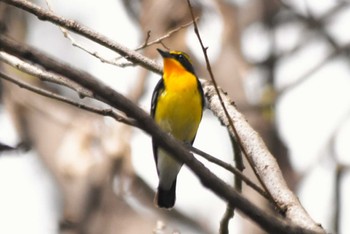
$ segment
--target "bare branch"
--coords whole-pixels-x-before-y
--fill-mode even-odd
[[[40,20],[47,21],[63,27],[69,30],[85,37],[97,43],[118,53],[129,61],[135,64],[140,65],[144,67],[149,70],[159,74],[161,73],[161,66],[153,61],[134,51],[116,42],[111,40],[105,36],[92,30],[89,28],[80,24],[73,20],[68,19],[58,16],[51,12],[36,5],[29,1],[21,0],[1,0],[1,1],[13,6],[17,7],[37,16]]]
[[[61,26],[59,26],[59,28],[65,38],[66,38],[71,42],[72,46],[76,47],[93,56],[100,60],[102,63],[106,63],[112,65],[119,66],[117,67],[135,66],[135,64],[131,63],[117,63],[116,59],[109,59],[105,58],[96,51],[94,51],[87,47],[79,43],[75,40],[73,36],[70,35],[68,30]],[[52,7],[50,2],[49,0],[45,0],[47,6],[49,10],[53,13]]]
[[[230,117],[236,123],[235,125],[237,132],[241,138],[242,146],[247,149],[248,155],[252,160],[259,175],[264,182],[268,190],[278,205],[283,208],[285,216],[300,226],[312,230],[318,230],[320,233],[322,229],[316,224],[301,205],[298,199],[292,191],[287,186],[284,180],[275,158],[271,154],[258,134],[247,122],[242,114],[238,112],[234,105],[230,105],[231,101],[228,96],[223,94],[223,91],[220,90]],[[225,114],[223,112],[214,87],[205,83],[204,87],[204,91],[208,99],[209,108],[221,119],[226,126],[228,126],[228,121]]]
[[[342,164],[337,164],[336,170],[335,185],[335,209],[334,222],[334,229],[335,233],[340,233],[341,221],[342,206],[341,204],[342,196],[341,198],[342,192],[342,187],[341,185],[343,177],[345,173],[345,166],[341,165]]]
[[[137,51],[138,51],[145,48],[155,44],[159,44],[163,42],[162,41],[170,37],[174,34],[183,29],[188,27],[189,26],[193,24],[193,21],[191,21],[176,28],[171,30],[164,35],[150,42],[149,43],[147,39],[146,42],[144,44],[134,50]],[[198,20],[198,16],[195,20],[196,21]]]
[[[204,87],[207,98],[212,101],[209,104],[211,110],[221,107],[223,110],[221,120],[225,119],[224,122],[233,136],[235,136],[241,148],[257,177],[272,199],[279,209],[294,223],[302,227],[312,230],[323,231],[312,219],[306,211],[301,205],[298,199],[292,191],[287,186],[284,180],[281,172],[275,159],[268,150],[259,135],[252,129],[246,129],[251,128],[240,113],[236,109],[232,103],[228,98],[225,103],[216,83],[213,75],[208,57],[206,52],[208,48],[204,47],[203,43],[200,36],[197,25],[194,21],[194,30],[201,45],[206,62],[208,71],[214,87],[209,88],[209,86]],[[193,20],[194,16],[190,0],[187,0]],[[212,106],[214,102],[213,99],[215,99],[218,105]],[[217,116],[219,113],[215,111]],[[263,160],[260,159],[264,155]],[[237,123],[234,126],[233,122]]]
[[[150,116],[128,99],[96,79],[84,72],[76,71],[72,68],[68,68],[67,64],[61,64],[61,67],[55,67],[59,62],[54,63],[50,57],[44,55],[42,59],[50,61],[50,69],[54,70],[71,69],[70,74],[81,74],[69,78],[78,83],[87,89],[94,90],[94,97],[123,112],[128,116],[136,121],[139,127],[156,139],[160,146],[166,150],[171,151],[177,159],[184,162],[199,178],[203,185],[212,191],[220,197],[224,199],[253,220],[268,232],[277,233],[324,233],[320,231],[319,232],[311,231],[313,229],[304,229],[288,222],[276,216],[266,213],[249,201],[206,168],[188,152],[182,143],[160,129]],[[32,55],[31,58],[38,59]],[[31,55],[38,54],[33,52]],[[13,51],[18,48],[12,48]],[[20,47],[17,52],[21,51]],[[46,61],[40,63],[45,64]],[[42,51],[40,54],[43,55]]]
[[[73,36],[70,35],[68,30],[61,26],[59,26],[59,28],[64,36],[66,38],[71,42],[72,46],[76,47],[93,56],[100,60],[103,63],[105,63],[116,66],[121,67],[135,66],[135,63],[131,62],[116,62],[123,58],[125,58],[125,56],[118,57],[111,59],[106,58],[104,57],[96,51],[94,51],[87,47],[79,43],[75,40]],[[194,22],[192,21],[188,23],[187,23],[176,28],[171,30],[164,35],[150,42],[149,41],[151,31],[148,31],[147,34],[145,42],[140,46],[135,49],[135,51],[138,51],[148,47],[155,44],[162,44],[163,40],[172,36],[172,35],[189,26]],[[53,13],[52,7],[49,0],[45,0],[49,10]],[[198,21],[198,18],[194,19]]]
[[[74,101],[57,94],[45,90],[31,85],[0,72],[0,75],[5,79],[20,86],[20,87],[25,88],[38,94],[44,96],[61,101],[66,103],[88,111],[105,116],[109,116],[112,117],[118,121],[133,126],[137,126],[136,122],[123,117],[111,109],[100,109],[88,106]],[[233,173],[251,187],[259,193],[266,198],[268,198],[266,192],[265,192],[251,181],[243,174],[238,170],[229,164],[222,161],[200,150],[193,147],[189,147],[193,152],[203,157],[209,161]],[[21,68],[26,68],[21,71],[27,72],[33,75],[39,74],[46,79],[46,77],[50,77],[51,81],[56,82],[57,77],[36,67],[32,65],[28,66],[29,64],[17,58],[7,54],[3,52],[0,52],[0,59],[9,59],[14,67]]]
[[[74,101],[57,94],[39,88],[28,84],[19,80],[19,79],[12,78],[6,74],[0,73],[3,78],[20,86],[41,95],[61,101],[85,110],[98,114],[105,116],[109,116],[115,119],[120,122],[133,126],[137,126],[136,122],[121,116],[111,109],[100,109],[88,106]],[[267,194],[260,188],[251,181],[243,174],[238,170],[229,164],[222,161],[200,150],[193,147],[189,147],[190,150],[206,159],[211,162],[231,172],[244,181],[247,185],[251,187],[267,199]],[[53,75],[30,64],[30,70],[23,69],[23,71],[28,72],[33,75],[39,74],[43,77],[50,77],[54,82],[57,77]],[[2,59],[2,56],[11,58],[12,64],[15,67],[27,67],[28,63],[25,62],[17,58],[7,54],[3,52],[0,52],[0,59]]]
[[[219,230],[220,234],[228,234],[229,232],[229,221],[233,218],[234,214],[235,208],[232,204],[228,203],[223,217],[222,218],[220,224],[220,228]],[[237,169],[242,173],[244,169],[244,167],[241,148],[235,138],[230,135],[229,134],[233,148],[234,154],[234,158]],[[242,180],[240,177],[236,176],[234,178],[234,185],[235,189],[241,193],[242,193]],[[267,199],[269,199],[269,196],[264,192],[265,194]]]
[[[234,209],[232,205],[231,204],[227,204],[227,206],[223,217],[220,223],[220,227],[219,232],[221,234],[229,234],[229,222],[232,218],[234,214]]]
[[[228,163],[222,161],[217,158],[210,155],[192,146],[187,145],[185,146],[194,153],[204,158],[210,162],[215,164],[231,172],[238,178],[243,181],[249,186],[261,195],[267,199],[269,199],[269,197],[267,193],[247,177],[239,170]]]
[[[105,116],[109,116],[115,119],[120,122],[133,126],[137,126],[136,122],[129,119],[123,117],[111,109],[100,109],[88,106],[74,101],[57,94],[44,90],[21,81],[18,79],[12,78],[4,73],[0,73],[3,78],[18,85],[23,88],[25,88],[38,94],[44,96],[61,101],[85,110],[98,114]],[[195,153],[203,157],[209,161],[231,172],[246,183],[247,185],[251,187],[264,197],[268,199],[266,192],[264,191],[238,170],[234,167],[229,164],[222,161],[202,151],[191,146],[188,148]],[[46,79],[46,77],[50,77],[51,81],[56,82],[57,77],[34,66],[30,65],[29,70],[23,69],[23,71],[28,72],[33,75],[39,74]],[[0,52],[0,58],[11,58],[11,64],[15,67],[24,67],[28,68],[28,64],[21,60],[15,57],[9,55],[3,52]]]
[[[228,129],[232,130],[232,137],[236,137],[237,139],[238,144],[257,177],[259,181],[267,192],[267,193],[269,197],[268,201],[275,202],[270,192],[266,187],[265,182],[260,178],[259,174],[254,166],[254,163],[250,157],[249,157],[245,147],[243,145],[240,137],[238,134],[234,124],[229,114],[219,91],[219,89],[212,71],[209,59],[207,53],[208,47],[205,47],[201,38],[198,27],[195,21],[195,17],[193,11],[190,1],[191,0],[187,0],[187,1],[189,8],[193,21],[194,27],[194,31],[197,37],[203,52],[204,57],[206,62],[207,69],[212,82],[213,86],[214,87],[222,108],[224,112],[226,118],[228,122]],[[277,208],[281,210],[281,206],[280,208],[277,203]]]
[[[128,116],[136,120],[140,127],[154,138],[160,145],[164,149],[172,152],[174,157],[183,162],[198,176],[203,185],[228,202],[253,220],[268,232],[273,233],[324,233],[324,230],[315,224],[302,207],[293,193],[287,189],[275,160],[258,135],[249,125],[244,118],[235,108],[227,97],[223,97],[230,116],[236,124],[237,131],[242,140],[242,144],[247,150],[247,152],[252,159],[262,179],[267,183],[269,191],[275,195],[280,192],[282,197],[275,196],[280,205],[286,208],[286,216],[290,219],[286,220],[264,212],[234,190],[206,168],[187,151],[180,142],[176,140],[171,136],[160,129],[150,116],[128,99],[114,90],[88,75],[77,76],[77,74],[87,74],[80,71],[74,71],[68,66],[63,66],[72,76],[66,76],[87,89],[94,90],[94,94],[96,98],[123,112]],[[85,27],[78,24],[74,21],[64,19],[55,15],[50,12],[44,11],[30,2],[21,0],[0,0],[23,9],[37,15],[40,19],[48,20],[80,34],[115,51],[126,57],[129,61],[137,63],[154,72],[161,73],[161,69],[159,65],[152,61],[114,42],[109,41],[106,37],[100,35]],[[209,106],[222,121],[228,125],[226,116],[221,113],[222,108],[213,87],[210,83],[206,82],[203,87],[209,100]],[[51,65],[56,64],[51,59],[50,64],[52,69],[60,70]],[[42,61],[38,64],[43,64],[46,62]],[[39,60],[44,60],[41,58],[35,58]],[[30,59],[30,56],[24,55]],[[12,47],[12,51],[16,50]]]
[[[23,61],[9,54],[0,51],[0,60],[20,70],[36,77],[42,80],[62,85],[71,89],[75,91],[79,94],[80,97],[92,97],[92,92],[86,89],[85,89],[76,83],[62,76],[52,73],[43,71],[37,67]]]
[[[120,115],[115,111],[111,108],[107,108],[101,109],[86,105],[82,103],[76,102],[72,100],[52,92],[43,89],[29,84],[18,79],[12,77],[2,72],[0,72],[0,77],[21,87],[38,94],[52,99],[60,101],[87,111],[104,116],[108,116],[113,118],[118,121],[126,124],[129,125],[137,127],[137,125],[135,121],[131,120]]]

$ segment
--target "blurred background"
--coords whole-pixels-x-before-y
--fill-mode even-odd
[[[350,32],[349,28],[350,16],[349,2],[344,0],[296,0],[292,1],[272,0],[193,0],[192,3],[204,44],[209,47],[208,52],[217,82],[228,94],[252,126],[258,131],[277,160],[289,186],[299,197],[302,204],[316,222],[320,223],[330,233],[350,233],[350,190],[350,91]],[[103,117],[39,96],[0,79],[1,84],[0,121],[0,209],[0,233],[217,233],[226,207],[225,203],[201,186],[198,180],[185,166],[178,177],[177,201],[173,212],[156,209],[153,204],[154,191],[158,181],[154,164],[150,137],[141,131],[119,123],[107,117]],[[192,58],[196,72],[201,77],[208,78],[204,59],[192,25],[184,27],[191,19],[186,1],[158,0],[106,0],[102,1],[64,0],[50,0],[51,8],[58,15],[75,20],[130,48],[134,48],[165,35],[170,31],[182,27],[160,43],[141,50],[144,55],[161,62],[155,48],[166,48],[186,51]],[[125,95],[148,111],[153,88],[160,77],[141,68],[130,66],[123,68],[104,63],[76,47],[64,36],[58,27],[0,2],[0,23],[2,32],[21,42],[28,43],[73,66],[89,72]],[[233,151],[226,131],[210,111],[206,109],[194,146],[233,164]],[[22,74],[0,63],[0,68],[33,84],[77,100],[79,95],[69,90]],[[237,211],[230,223],[230,233],[265,233]],[[114,60],[118,55],[71,32],[75,41],[109,59]],[[270,208],[264,199],[244,186],[243,194],[265,210]],[[215,174],[232,184],[232,175],[202,160]],[[34,1],[34,3],[47,8],[45,1]],[[93,101],[83,100],[88,104],[102,105]],[[247,167],[245,174],[253,175]],[[5,145],[15,148],[7,151]]]

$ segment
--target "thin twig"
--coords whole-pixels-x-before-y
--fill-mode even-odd
[[[145,48],[155,44],[159,44],[163,42],[162,41],[170,37],[174,34],[183,29],[188,27],[189,26],[193,24],[193,23],[192,19],[191,21],[185,24],[181,25],[178,27],[167,32],[167,33],[160,37],[150,42],[147,42],[135,49],[135,51],[138,51]],[[196,21],[200,18],[197,17],[196,19],[195,17],[195,21]]]
[[[22,81],[19,79],[14,78],[0,71],[0,77],[19,86],[19,87],[24,88],[28,90],[43,96],[71,105],[90,112],[104,116],[108,116],[113,118],[118,121],[129,125],[138,127],[135,121],[124,117],[120,115],[115,111],[111,108],[107,108],[101,109],[86,105],[72,100],[52,92],[43,89],[32,85]]]
[[[14,83],[20,86],[43,96],[58,100],[88,111],[105,116],[109,116],[112,117],[118,121],[133,126],[137,126],[136,122],[129,119],[123,117],[111,109],[100,109],[88,106],[74,101],[57,94],[45,90],[31,85],[9,76],[5,74],[1,73],[1,76],[5,79]],[[230,165],[215,158],[209,155],[204,152],[194,148],[195,147],[190,147],[194,152],[206,158],[207,160],[212,162],[237,175],[250,186],[263,196],[266,197],[266,193],[257,186],[235,168]],[[23,71],[28,72],[33,75],[40,74],[41,77],[49,77],[53,79],[58,78],[55,76],[51,76],[51,73],[42,70],[35,66],[31,65],[30,69],[23,69]],[[7,54],[3,52],[0,52],[0,59],[4,58],[8,58],[12,57],[11,61],[13,66],[18,68],[23,66],[26,67],[27,63],[17,58]]]
[[[93,56],[100,60],[103,64],[104,63],[124,68],[125,67],[131,66],[135,66],[135,63],[129,62],[116,62],[125,57],[122,56],[110,59],[104,57],[96,51],[94,51],[84,46],[76,41],[69,33],[65,28],[61,27],[59,27],[65,37],[70,40],[71,44],[76,47]],[[150,42],[149,41],[151,31],[147,31],[147,36],[145,42],[140,46],[135,49],[135,51],[138,51],[148,47],[155,44],[162,44],[163,40],[170,37],[171,36],[182,29],[187,27],[192,24],[192,21],[188,23],[180,26],[170,31],[164,35]]]
[[[85,105],[86,104],[79,103],[67,98],[62,96],[37,87],[26,83],[17,79],[11,77],[3,73],[0,73],[1,77],[11,82],[16,84],[21,87],[27,89],[43,96],[51,98],[91,112],[105,116],[109,116],[115,119],[120,122],[133,126],[137,126],[136,122],[130,119],[128,119],[118,114],[113,110],[109,108],[105,109],[101,109]],[[189,147],[192,151],[205,158],[209,161],[235,174],[260,194],[265,197],[267,196],[265,192],[251,181],[243,174],[235,168],[228,164],[202,151],[193,147]],[[23,71],[27,72],[31,72],[32,75],[39,74],[43,77],[50,77],[54,79],[58,77],[51,76],[51,74],[32,65],[31,64],[31,68],[35,68],[31,70],[24,69]],[[10,60],[14,63],[10,63],[15,67],[23,67],[18,64],[22,64],[28,65],[25,62],[15,57],[11,56],[14,59]],[[3,52],[0,52],[0,59],[4,57],[10,56]],[[35,73],[31,71],[35,69]]]
[[[5,152],[15,151],[19,149],[17,147],[13,147],[8,145],[1,142],[0,143],[0,157],[2,153]]]
[[[138,51],[156,44],[160,44],[166,48],[168,48],[163,44],[163,40],[164,40],[170,37],[174,34],[187,27],[193,24],[193,21],[191,21],[189,22],[167,32],[167,33],[160,37],[150,42],[149,41],[151,33],[151,31],[147,31],[145,42],[134,50],[134,51]],[[122,56],[120,57],[115,58],[115,62],[116,61],[123,58]],[[198,17],[195,19],[198,20]]]
[[[220,88],[220,90],[226,106],[228,107],[228,111],[232,119],[237,123],[236,127],[239,134],[245,147],[248,149],[249,155],[255,163],[256,168],[260,173],[261,177],[265,181],[269,191],[280,206],[284,208],[284,214],[288,219],[301,226],[306,227],[311,230],[317,230],[321,232],[320,228],[301,205],[298,199],[292,191],[288,187],[278,166],[276,159],[271,155],[263,141],[259,135],[249,124],[241,113],[237,111],[234,105],[230,105],[232,102],[228,96],[224,94]],[[222,111],[222,108],[214,87],[209,85],[208,86],[209,80],[203,83],[204,94],[206,93],[208,100],[208,108],[212,110],[222,121],[227,124],[227,120]],[[239,207],[235,204],[237,209]]]
[[[176,159],[184,162],[196,175],[200,180],[202,184],[218,196],[235,205],[240,211],[253,220],[265,230],[270,233],[326,233],[323,229],[314,222],[301,205],[296,197],[287,187],[284,181],[281,173],[275,160],[260,137],[247,122],[240,112],[236,110],[229,98],[222,94],[229,110],[230,115],[237,125],[237,130],[240,134],[243,143],[255,163],[257,168],[266,182],[271,181],[269,188],[277,198],[280,204],[286,207],[286,216],[288,219],[283,220],[277,216],[264,212],[249,201],[208,170],[185,149],[180,143],[160,129],[146,113],[128,99],[87,73],[76,69],[66,64],[59,66],[60,62],[46,55],[43,57],[32,57],[33,54],[39,55],[44,53],[34,53],[29,49],[29,54],[21,54],[23,51],[14,48],[7,44],[7,50],[20,54],[28,60],[36,60],[38,64],[45,64],[44,67],[59,73],[70,74],[68,77],[88,89],[93,90],[96,98],[123,112],[128,116],[134,119],[139,123],[141,128],[159,142],[160,146],[166,150],[171,151]],[[111,41],[97,33],[78,24],[74,21],[64,19],[53,14],[45,12],[42,14],[41,9],[31,3],[32,2],[21,0],[0,0],[14,6],[36,15],[41,19],[48,20],[64,25],[69,29],[89,38],[93,38],[98,43],[106,44],[106,47],[116,51],[120,50],[121,54],[127,57],[130,61],[138,64],[149,70],[161,74],[161,66],[139,54],[126,48],[125,50],[116,43]],[[216,98],[217,96],[211,84],[205,83],[203,88],[209,98],[208,105],[213,111],[223,122],[227,122],[226,118],[222,116],[218,108],[220,105]],[[44,57],[49,60],[44,62]],[[3,39],[1,34],[0,38]]]
[[[222,234],[228,234],[229,232],[229,221],[233,218],[234,214],[235,208],[233,204],[228,203],[224,214],[221,220],[220,225],[219,233]],[[233,147],[235,164],[239,172],[243,173],[244,167],[242,155],[242,152],[238,143],[234,137],[230,134],[229,134],[231,142],[231,144]],[[234,179],[234,185],[235,189],[241,193],[242,193],[242,178],[235,176]],[[265,198],[267,199],[269,198],[266,192],[261,189],[264,193],[266,195]],[[254,185],[256,184],[252,182]]]
[[[125,63],[118,63],[117,64],[116,59],[108,59],[99,54],[98,52],[91,49],[79,43],[75,40],[73,36],[71,36],[68,30],[61,26],[59,26],[59,28],[65,38],[66,38],[71,42],[72,46],[76,47],[89,54],[95,57],[101,61],[103,63],[104,63],[120,67],[132,66],[136,65],[134,64],[129,62]],[[53,9],[51,5],[50,0],[45,0],[47,6],[50,12],[54,13]]]
[[[228,203],[226,207],[226,209],[222,219],[221,218],[219,232],[221,234],[228,234],[229,232],[229,221],[233,218],[234,212],[234,208],[232,204]]]
[[[208,47],[205,47],[202,41],[197,24],[194,20],[195,20],[195,18],[190,0],[187,0],[187,1],[193,22],[194,28],[195,33],[201,46],[205,59],[208,72],[214,87],[219,99],[221,105],[226,117],[228,122],[228,126],[232,129],[237,140],[240,146],[242,151],[259,181],[269,195],[269,199],[268,200],[272,202],[282,211],[282,208],[278,206],[267,188],[264,182],[260,177],[254,165],[254,163],[250,157],[248,157],[248,153],[243,145],[239,135],[227,110],[227,109],[224,104],[223,99],[220,94],[219,89],[213,74],[207,52]]]
[[[124,56],[122,56],[110,59],[104,57],[99,53],[79,43],[75,40],[73,36],[70,35],[68,30],[66,30],[63,26],[59,26],[59,28],[64,36],[66,38],[71,42],[72,46],[76,47],[93,56],[100,60],[103,64],[104,63],[120,67],[136,66],[134,62],[118,62],[118,61],[123,58],[127,58]],[[163,40],[164,40],[172,36],[172,35],[189,26],[194,22],[192,21],[189,22],[169,31],[164,35],[150,42],[149,42],[151,31],[148,31],[147,34],[145,42],[134,50],[134,51],[138,51],[153,45],[156,44],[162,44]],[[45,0],[47,6],[50,11],[50,12],[55,13],[54,12],[51,5],[50,0]],[[197,18],[194,20],[198,20],[198,16]]]
[[[219,158],[214,157],[199,149],[189,145],[186,145],[187,148],[194,153],[204,158],[210,162],[215,164],[231,172],[237,177],[243,181],[262,196],[268,199],[268,196],[266,192],[253,182],[247,177],[239,170],[231,165],[230,164],[218,159]]]
[[[126,114],[140,123],[139,127],[150,134],[157,139],[163,149],[173,152],[174,156],[183,161],[187,165],[197,174],[204,186],[209,188],[216,194],[231,203],[236,205],[238,209],[258,223],[266,230],[270,232],[287,233],[315,233],[290,224],[276,216],[267,213],[256,207],[256,206],[234,190],[207,169],[192,156],[182,145],[168,134],[164,133],[154,122],[151,117],[126,98],[114,90],[95,79],[79,71],[70,71],[69,74],[82,74],[80,75],[73,76],[75,81],[87,88],[93,89],[97,99],[106,101],[104,102],[110,105],[126,113]],[[53,62],[51,58],[42,53],[32,52],[31,55],[44,55],[40,58],[50,61],[50,65],[43,62],[40,63],[48,66],[53,70],[69,69],[73,70],[73,68],[69,67],[65,64],[55,68],[60,63],[56,62]],[[11,50],[15,51],[15,47]],[[16,48],[20,50],[22,48]],[[37,59],[35,57],[30,58]]]
[[[123,117],[111,109],[100,109],[85,105],[74,101],[57,94],[45,90],[31,85],[9,76],[5,74],[1,73],[1,76],[5,79],[14,83],[20,86],[43,96],[58,100],[88,111],[105,116],[109,116],[112,117],[118,121],[133,126],[137,126],[136,122],[129,119]],[[260,188],[252,182],[243,174],[235,168],[228,164],[213,157],[198,149],[191,147],[191,150],[199,155],[206,158],[207,160],[216,164],[233,173],[242,179],[246,184],[250,186],[260,194],[265,197],[267,197],[266,193]],[[41,77],[50,77],[51,81],[55,81],[58,77],[54,76],[50,73],[40,69],[30,64],[30,70],[27,66],[29,64],[13,56],[7,54],[3,52],[0,52],[0,59],[6,59],[11,58],[4,61],[11,61],[11,65],[18,68],[27,68],[22,70],[31,74],[34,75],[40,74]]]
[[[344,171],[344,166],[338,163],[336,168],[335,187],[335,205],[334,224],[334,229],[335,233],[340,233],[341,221],[342,205],[341,207],[342,193],[342,187],[341,185],[345,170]]]
[[[56,94],[25,83],[16,79],[12,78],[7,75],[2,73],[2,77],[22,87],[44,96],[58,100],[80,108],[100,115],[112,117],[118,121],[133,126],[137,126],[136,122],[129,119],[123,117],[111,109],[100,109],[84,105],[84,104],[73,101],[62,96]],[[3,52],[0,52],[0,59],[4,59],[5,62],[9,62],[12,66],[16,67],[23,71],[27,72],[35,76],[39,76],[45,78],[49,77],[50,81],[59,83],[55,81],[61,77],[52,74],[40,69],[37,67],[32,65],[28,66],[28,63],[13,56],[7,54]],[[260,188],[252,182],[243,174],[235,168],[230,165],[215,158],[209,155],[204,152],[199,150],[192,147],[191,150],[196,153],[204,157],[208,160],[216,164],[233,173],[243,180],[246,184],[250,186],[265,198],[267,197],[266,193]]]
[[[46,72],[31,64],[19,59],[18,58],[4,52],[0,52],[0,60],[11,66],[16,68],[27,73],[36,77],[42,80],[62,85],[75,91],[79,94],[80,97],[91,97],[93,96],[92,92],[82,87],[76,83],[64,77],[50,72]]]
[[[141,48],[140,49],[142,48],[145,48],[147,45],[151,36],[151,30],[148,30],[146,36],[144,43],[139,47],[137,48]],[[134,50],[137,51],[138,49]]]
[[[116,42],[111,40],[105,36],[96,32],[89,28],[80,24],[73,20],[67,19],[56,15],[50,11],[38,6],[30,1],[18,0],[1,0],[1,2],[4,2],[24,10],[37,16],[41,20],[48,21],[55,24],[63,27],[69,30],[87,38],[97,43],[118,53],[129,61],[133,63],[138,65],[142,64],[145,68],[156,73],[161,74],[161,66],[154,61],[149,59],[142,55]]]

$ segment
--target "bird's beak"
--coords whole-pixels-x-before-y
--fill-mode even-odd
[[[171,57],[171,54],[169,52],[161,50],[162,49],[157,48],[157,50],[163,58],[167,58]]]

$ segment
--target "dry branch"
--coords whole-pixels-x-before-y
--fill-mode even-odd
[[[153,137],[158,142],[160,146],[172,152],[177,159],[184,162],[199,178],[203,185],[234,206],[257,223],[265,230],[271,233],[324,233],[324,230],[317,225],[308,215],[295,196],[286,186],[276,162],[257,133],[253,130],[243,117],[232,104],[232,102],[221,92],[222,97],[229,114],[234,123],[243,146],[246,150],[247,156],[251,158],[258,173],[276,202],[281,207],[285,208],[287,220],[284,220],[278,217],[264,212],[234,190],[206,168],[187,151],[182,144],[169,135],[159,129],[150,116],[125,97],[90,76],[66,76],[68,78],[89,90],[93,90],[94,96],[117,109],[124,112],[128,116],[136,120],[141,128]],[[28,1],[12,0],[0,0],[2,1],[25,10],[36,15],[39,19],[47,20],[73,31],[115,51],[126,57],[130,61],[158,73],[162,72],[159,65],[135,52],[130,50],[87,28],[78,24],[74,21],[64,19],[35,5]],[[207,82],[203,86],[209,101],[209,106],[213,111],[224,123],[228,122],[217,99],[217,94],[211,84]],[[66,66],[66,68],[70,74],[87,74],[83,72],[74,72],[71,68]],[[39,58],[36,58],[42,63],[46,63]],[[50,69],[55,69],[52,65]]]
[[[100,115],[104,116],[108,116],[113,118],[119,122],[121,122],[127,124],[131,126],[136,126],[135,122],[122,116],[117,113],[113,109],[109,108],[102,109],[86,105],[82,103],[77,102],[63,96],[57,94],[38,87],[34,86],[23,81],[10,76],[0,71],[0,78],[4,79],[19,86],[20,87],[49,98],[60,101],[84,110]]]
[[[6,63],[11,66],[16,67],[17,69],[27,73],[28,74],[32,75],[44,81],[46,81],[62,85],[75,91],[79,94],[80,97],[91,97],[92,95],[91,91],[85,89],[76,83],[71,81],[68,79],[62,76],[52,73],[43,71],[39,68],[23,61],[9,54],[0,51],[0,60]]]
[[[274,200],[284,211],[286,217],[290,219],[294,223],[302,227],[305,227],[311,230],[320,230],[320,227],[314,222],[301,205],[298,199],[292,191],[287,186],[284,180],[281,172],[275,159],[268,150],[266,146],[258,134],[247,122],[244,117],[236,108],[232,103],[232,101],[225,95],[223,95],[224,103],[228,110],[229,115],[235,124],[237,132],[241,139],[242,147],[246,148],[248,157],[251,157],[254,166],[260,177],[264,182],[267,188]],[[209,101],[208,103],[209,107],[223,122],[227,126],[229,126],[227,118],[222,109],[215,90],[215,88],[205,83],[204,90]],[[231,134],[235,134],[232,131]]]
[[[133,126],[137,126],[137,124],[134,120],[128,119],[120,115],[110,108],[102,109],[86,105],[72,100],[62,96],[34,86],[26,83],[18,79],[9,76],[3,73],[0,73],[1,77],[24,88],[36,93],[77,107],[81,109],[105,116],[109,116],[120,122]],[[62,65],[57,68],[59,69],[53,69],[52,65],[48,64],[47,61],[52,61],[47,56],[33,48],[29,48],[10,40],[3,40],[7,37],[0,37],[0,44],[5,45],[9,50],[9,46],[12,46],[12,52],[18,56],[29,59],[25,55],[29,53],[32,60],[38,62],[38,58],[42,58],[44,62],[41,65],[53,70],[64,70],[68,65]],[[233,166],[214,157],[192,146],[187,146],[192,152],[197,154],[209,161],[231,172],[238,178],[243,181],[262,196],[268,199],[266,192],[253,182],[241,172]],[[52,73],[47,72],[39,68],[29,64],[24,61],[0,51],[0,59],[12,58],[11,62],[10,64],[14,67],[26,67],[21,71],[26,71],[32,75],[39,76],[45,79],[60,79],[60,76],[52,76]]]
[[[62,17],[56,15],[50,11],[40,7],[36,5],[29,1],[21,0],[1,0],[1,1],[31,13],[36,16],[41,20],[50,22],[69,30],[87,38],[97,43],[118,53],[129,61],[136,64],[144,67],[149,70],[161,74],[161,66],[153,61],[148,59],[140,54],[110,39],[103,35],[98,33],[87,27],[82,25],[77,22],[73,20],[66,19]]]
[[[80,74],[80,76],[68,77],[87,89],[92,90],[95,97],[99,100],[101,100],[117,109],[121,110],[128,116],[138,121],[139,127],[154,137],[159,143],[163,147],[168,150],[173,152],[175,157],[184,162],[200,179],[203,185],[211,190],[220,197],[232,204],[239,210],[252,219],[267,231],[281,233],[322,233],[308,230],[296,226],[276,216],[266,213],[257,207],[208,170],[188,152],[183,145],[168,134],[164,132],[156,125],[151,117],[131,101],[94,78],[90,75],[83,76],[87,73],[75,69],[65,64],[59,67],[55,66],[61,62],[52,63],[52,58],[48,58],[48,56],[44,56],[47,60],[41,61],[41,65],[49,65],[49,69],[58,71],[64,69],[70,70],[69,74]],[[41,59],[33,57],[33,53],[28,53],[31,55],[27,59],[32,58],[35,60]],[[12,52],[17,48],[12,48]],[[50,64],[47,62],[51,60]]]
[[[249,125],[235,107],[227,96],[220,92],[213,74],[207,53],[208,48],[204,46],[197,26],[192,8],[190,0],[187,0],[193,21],[195,34],[196,34],[202,49],[205,59],[208,71],[213,85],[204,85],[204,91],[209,101],[209,108],[224,122],[232,137],[236,137],[237,141],[258,179],[266,190],[273,201],[277,206],[277,208],[296,224],[309,229],[318,229],[318,227],[302,206],[296,196],[288,187],[279,168],[278,164],[274,157],[273,157],[260,137]],[[264,155],[262,160],[258,159]],[[225,102],[223,96],[226,96]],[[230,109],[231,113],[227,110]],[[216,108],[217,112],[214,111]]]

